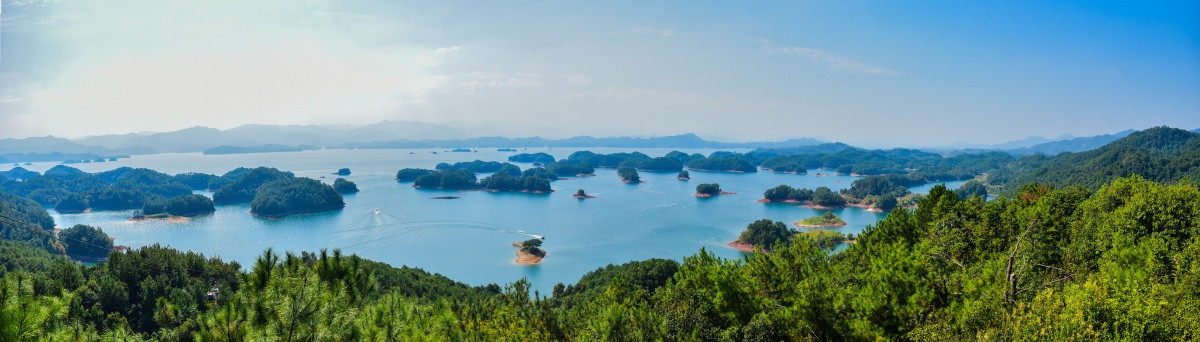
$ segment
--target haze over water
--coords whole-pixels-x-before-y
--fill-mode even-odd
[[[267,248],[296,252],[340,248],[349,253],[394,265],[416,267],[473,285],[504,284],[527,278],[536,289],[547,295],[556,283],[575,283],[583,274],[605,265],[652,258],[682,259],[704,248],[724,258],[740,258],[740,253],[726,246],[752,221],[767,218],[791,223],[823,212],[790,204],[755,203],[766,189],[782,184],[806,188],[826,186],[836,190],[849,186],[857,177],[831,175],[818,177],[817,172],[832,174],[829,170],[810,170],[809,176],[762,172],[746,174],[691,171],[691,181],[678,181],[675,173],[641,173],[644,184],[623,184],[611,169],[596,169],[597,176],[552,181],[555,192],[549,195],[423,190],[393,180],[400,168],[433,168],[437,163],[482,160],[504,161],[516,152],[499,152],[493,148],[455,154],[444,149],[334,150],[231,155],[173,154],[139,155],[113,162],[70,165],[91,173],[126,166],[148,168],[167,173],[201,172],[219,175],[238,167],[267,166],[332,183],[336,169],[347,167],[353,172],[347,179],[356,182],[361,192],[345,196],[346,207],[340,211],[293,216],[272,220],[251,217],[248,204],[217,206],[217,212],[182,223],[159,221],[127,222],[133,211],[101,212],[62,215],[51,211],[60,228],[80,224],[99,226],[119,244],[134,247],[157,244],[237,261],[246,267]],[[509,243],[529,239],[531,235],[544,235],[547,257],[537,266],[514,265],[516,248]],[[857,234],[884,215],[852,207],[833,211],[849,223],[836,231]],[[673,149],[633,149],[589,148],[585,149],[529,149],[520,152],[547,152],[560,159],[578,150],[606,153],[638,151],[658,157]],[[703,199],[692,196],[696,184],[719,183],[723,190],[738,193]],[[570,196],[580,187],[596,198],[581,201]],[[37,163],[24,167],[41,173],[55,164]],[[682,150],[688,153],[709,154],[712,150]],[[462,197],[458,199],[430,199],[448,195]],[[926,193],[932,185],[911,189]],[[947,184],[956,189],[961,181]],[[516,163],[524,169],[532,165]]]

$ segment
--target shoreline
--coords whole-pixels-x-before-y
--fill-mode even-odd
[[[571,196],[578,199],[585,199],[596,198],[595,196],[589,195],[581,195],[575,194]]]
[[[773,201],[763,198],[764,199],[760,199],[756,200],[756,202],[761,203],[778,203],[797,204],[802,204],[803,202],[797,200],[789,199],[781,201]]]
[[[718,195],[729,195],[738,194],[735,192],[728,192],[722,191],[715,195],[713,194],[700,193],[698,192],[693,194],[693,196],[700,198],[709,198],[714,197]]]
[[[871,205],[860,203],[848,203],[847,206],[850,207],[854,207],[863,209],[869,212],[881,213],[884,211]]]
[[[831,224],[819,224],[817,225],[803,224],[802,221],[793,222],[793,225],[804,228],[815,229],[820,229],[838,227],[842,227],[848,224],[844,222]]]
[[[518,248],[518,250],[515,254],[517,258],[514,263],[518,265],[536,265],[540,263],[544,258],[547,253],[543,250],[539,249],[535,250],[541,252],[540,255],[533,253],[525,252],[519,248],[521,247],[521,242],[513,242],[511,245]]]
[[[191,217],[186,216],[165,215],[167,216],[137,216],[127,219],[128,222],[139,222],[155,220],[162,220],[173,223],[187,223],[191,221]]]
[[[744,253],[755,253],[756,251],[753,245],[745,243],[740,242],[735,240],[728,243],[725,245],[734,249]]]

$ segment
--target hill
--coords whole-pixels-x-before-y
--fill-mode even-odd
[[[1200,180],[1200,133],[1165,127],[1153,127],[1139,132],[1135,132],[1094,150],[1076,153],[1065,153],[1050,157],[1039,154],[1024,157],[989,174],[988,184],[1002,187],[1011,192],[1023,184],[1040,183],[1057,186],[1080,185],[1093,190],[1114,179],[1134,174],[1153,181],[1166,182],[1175,181],[1188,177]]]

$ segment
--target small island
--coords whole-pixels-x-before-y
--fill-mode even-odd
[[[496,150],[499,152],[515,152],[518,150],[511,148],[500,148]]]
[[[725,192],[721,190],[719,184],[715,183],[704,183],[696,186],[696,191],[694,196],[702,198],[708,198],[720,195],[724,195],[737,194],[732,192]]]
[[[763,199],[758,200],[758,202],[769,203],[803,203],[805,207],[815,209],[835,209],[845,207],[847,203],[846,199],[841,195],[832,191],[827,187],[819,187],[815,190],[800,188],[793,188],[787,185],[779,185],[764,192]]]
[[[206,196],[195,194],[191,194],[164,200],[158,200],[148,201],[143,205],[142,209],[129,219],[129,221],[139,221],[155,219],[164,219],[173,222],[187,222],[190,217],[207,214],[215,212],[214,202]]]
[[[808,228],[819,228],[840,227],[848,224],[830,211],[826,211],[823,215],[811,217],[800,221],[794,222],[796,226]]]
[[[271,218],[280,218],[294,214],[322,212],[341,209],[345,205],[342,197],[332,186],[310,178],[292,178],[274,181],[265,184],[257,191],[251,204],[251,213],[256,216]]]
[[[413,168],[406,168],[398,171],[396,176],[396,180],[400,182],[411,182],[415,181],[418,177],[429,174],[434,172],[433,170]]]
[[[681,170],[677,175],[677,179],[682,181],[686,181],[690,180],[690,175],[688,171],[686,170]]]
[[[342,178],[337,178],[334,182],[332,186],[338,193],[343,194],[348,194],[357,193],[359,190],[354,182],[349,181]]]
[[[516,263],[520,265],[535,265],[539,263],[544,259],[546,252],[539,248],[541,247],[543,240],[534,238],[521,242],[513,242],[512,246],[520,248],[516,253],[517,258]]]
[[[777,243],[786,243],[791,240],[796,231],[789,229],[785,223],[768,219],[762,219],[749,224],[745,230],[739,235],[738,239],[727,244],[729,246],[740,251],[749,253],[758,250],[770,250],[771,246]]]
[[[585,191],[584,189],[578,189],[578,191],[572,196],[579,199],[582,199],[595,198],[595,196],[588,195]]]
[[[349,168],[341,168],[334,174],[341,176],[347,176],[351,174],[351,172]]]
[[[626,166],[622,166],[617,169],[617,173],[622,181],[623,182],[629,184],[636,184],[641,183],[640,177],[636,169],[632,167]]]

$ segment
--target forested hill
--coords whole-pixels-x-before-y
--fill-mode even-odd
[[[984,201],[979,197],[963,200],[951,190],[939,185],[912,210],[896,210],[861,234],[854,245],[833,254],[818,240],[820,232],[796,233],[765,252],[733,260],[722,259],[704,250],[681,261],[653,260],[606,267],[584,276],[577,285],[557,286],[551,294],[532,295],[524,280],[505,286],[470,287],[419,270],[392,267],[336,253],[278,255],[270,250],[242,271],[239,264],[156,246],[115,253],[99,265],[86,267],[23,244],[0,241],[0,340],[165,340],[230,341],[255,340],[344,340],[615,341],[964,340],[1117,340],[1192,341],[1200,339],[1200,189],[1188,183],[1162,184],[1135,177],[1118,179],[1093,193],[1081,188],[1026,187],[1017,197]],[[204,297],[214,283],[221,292],[211,304]]]
[[[1011,192],[1025,184],[1040,183],[1058,186],[1080,185],[1092,190],[1098,189],[1102,185],[1117,178],[1135,174],[1149,180],[1165,182],[1180,180],[1187,177],[1194,181],[1200,180],[1200,133],[1165,127],[1155,127],[1131,134],[1094,150],[1076,153],[1065,153],[1050,157],[1038,154],[1021,158],[1005,167],[988,173],[988,183],[1001,187]]]

